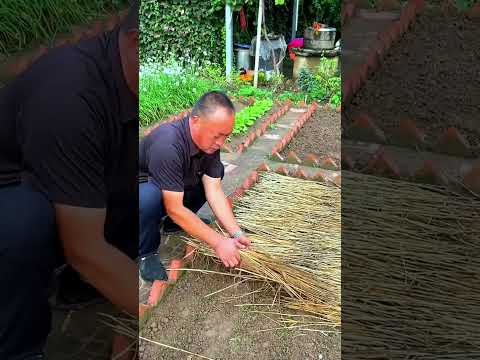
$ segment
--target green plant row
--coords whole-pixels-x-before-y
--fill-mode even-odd
[[[0,5],[0,55],[7,56],[22,50],[28,47],[33,43],[39,42],[43,43],[51,41],[57,33],[69,32],[72,25],[83,24],[110,12],[114,10],[118,10],[126,6],[128,0],[54,0],[42,1],[20,0],[1,0]]]
[[[273,105],[272,99],[261,99],[256,101],[253,105],[247,107],[242,110],[235,115],[235,124],[234,129],[232,133],[234,135],[245,133],[247,132],[249,127],[253,125],[259,117],[260,117],[271,109]]]
[[[171,115],[176,114],[194,105],[198,98],[206,92],[218,88],[217,84],[208,79],[200,78],[192,74],[176,74],[155,73],[141,76],[139,87],[140,89],[139,102],[140,125],[144,127],[162,120]]]
[[[256,88],[252,86],[244,86],[239,89],[237,94],[240,98],[240,96],[248,97],[252,96],[256,98],[257,99],[263,99],[267,98],[271,99],[273,98],[273,94],[271,90]]]

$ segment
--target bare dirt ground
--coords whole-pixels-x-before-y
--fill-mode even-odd
[[[263,304],[272,302],[272,297],[262,293],[251,293],[261,287],[257,284],[241,283],[212,296],[206,296],[235,283],[234,279],[229,276],[189,272],[179,280],[175,287],[164,298],[143,326],[140,334],[149,339],[213,359],[218,360],[333,360],[340,360],[340,334],[301,331],[293,329],[279,329],[259,332],[259,330],[281,327],[272,316],[251,312],[252,307],[234,306],[244,304]],[[142,341],[140,345],[140,359],[185,360],[198,358],[198,357]],[[261,310],[279,311],[278,307],[273,308],[262,306]]]
[[[337,112],[328,105],[319,106],[310,119],[306,122],[302,128],[281,153],[286,156],[292,150],[301,158],[305,157],[309,152],[320,156],[329,155],[336,159],[340,159],[341,145],[341,114]]]
[[[380,127],[388,133],[398,126],[399,121],[404,118],[409,118],[415,121],[418,127],[425,131],[426,140],[430,145],[436,142],[448,127],[455,126],[468,141],[480,151],[480,123],[478,119],[478,110],[480,106],[480,72],[476,65],[480,56],[480,48],[477,43],[480,36],[480,20],[468,20],[464,15],[452,13],[445,15],[440,6],[431,4],[418,18],[413,28],[409,30],[398,43],[394,44],[385,60],[383,67],[370,78],[352,101],[346,112],[342,125],[348,125],[352,120],[353,115],[359,112],[366,112],[371,114]]]

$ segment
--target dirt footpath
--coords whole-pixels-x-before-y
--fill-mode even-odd
[[[314,332],[285,329],[271,330],[260,332],[259,330],[282,327],[273,316],[251,312],[252,308],[244,306],[234,306],[244,304],[263,304],[272,302],[272,297],[259,292],[252,293],[261,286],[244,282],[212,296],[205,296],[235,283],[233,277],[213,274],[204,274],[196,272],[188,272],[177,284],[158,306],[144,325],[141,335],[152,340],[217,360],[340,360],[340,334]],[[184,360],[191,359],[199,359],[198,357],[141,341],[140,346],[140,359]],[[280,307],[257,306],[258,310],[279,311]]]

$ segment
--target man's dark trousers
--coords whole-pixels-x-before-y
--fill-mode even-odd
[[[157,251],[160,243],[160,238],[159,225],[167,214],[163,202],[162,191],[152,182],[149,181],[139,184],[139,209],[140,231],[139,236],[140,244],[139,248],[140,256],[144,256],[153,253]],[[191,189],[185,191],[183,200],[184,206],[191,210],[192,212],[197,213],[206,201],[205,191],[202,183]]]
[[[0,287],[3,291],[0,301],[0,359],[17,360],[29,359],[37,352],[41,352],[51,328],[51,312],[48,299],[54,269],[64,263],[60,242],[57,238],[54,207],[45,195],[32,189],[26,185],[0,186]],[[138,229],[134,226],[131,230],[125,229],[126,235],[124,239],[115,239],[115,246],[132,258],[136,258],[137,247],[133,246]]]

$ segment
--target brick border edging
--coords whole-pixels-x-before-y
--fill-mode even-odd
[[[414,182],[441,186],[452,187],[458,186],[457,181],[451,181],[448,176],[445,176],[441,170],[442,166],[438,163],[443,160],[429,158],[425,158],[418,167],[412,167],[413,171],[408,171],[408,166],[404,164],[400,164],[390,156],[386,154],[386,147],[382,145],[378,145],[378,149],[372,152],[365,167],[360,170],[356,167],[356,162],[350,154],[353,150],[342,150],[342,167],[347,170],[379,176],[383,176],[395,179]],[[480,195],[480,162],[475,160],[470,160],[458,157],[448,156],[452,159],[456,159],[461,164],[459,173],[460,177],[460,182],[470,190]],[[447,155],[435,153],[431,153],[439,157],[447,157]]]
[[[365,83],[369,75],[377,71],[393,43],[399,40],[402,36],[414,22],[417,16],[425,6],[425,0],[409,0],[407,4],[401,11],[400,19],[392,22],[388,28],[378,35],[376,42],[371,46],[365,62],[356,66],[350,76],[342,82],[342,105],[348,105],[353,98]],[[385,144],[389,141],[396,145],[407,147],[426,147],[424,131],[420,130],[412,119],[405,119],[400,122],[399,126],[388,135],[378,126],[369,114],[359,113],[345,131],[346,137],[350,139],[381,144]],[[473,149],[468,142],[455,127],[450,127],[437,139],[433,146],[438,153],[469,158],[475,157]],[[473,10],[474,6],[469,11]]]
[[[315,110],[317,109],[318,105],[316,102],[313,102],[308,108],[306,112],[299,116],[293,125],[293,128],[288,131],[283,137],[283,138],[276,143],[273,148],[271,152],[271,156],[278,156],[279,158],[283,158],[279,154],[283,149],[292,139],[299,131],[303,126],[305,122],[309,120]]]
[[[184,258],[178,259],[174,259],[170,261],[170,265],[167,272],[168,276],[168,281],[160,280],[156,280],[153,282],[149,292],[147,303],[139,303],[139,319],[142,320],[160,301],[163,297],[168,287],[174,285],[183,273],[185,265],[193,261],[196,249],[192,245],[187,245]]]
[[[222,148],[225,151],[229,153],[235,153],[240,154],[246,150],[255,140],[263,135],[267,131],[269,126],[274,123],[289,110],[292,105],[292,100],[288,99],[281,104],[279,109],[272,113],[262,122],[260,127],[254,130],[250,130],[246,136],[245,140],[236,147],[236,149],[232,149],[227,145],[223,145]]]
[[[76,25],[71,25],[71,33],[67,33],[57,34],[49,47],[43,44],[37,45],[31,49],[23,50],[16,54],[9,56],[4,62],[0,63],[0,80],[6,83],[10,81],[25,71],[36,61],[50,50],[68,44],[74,44],[82,40],[93,37],[105,31],[111,31],[122,22],[130,9],[126,8],[102,17],[94,21],[90,24]]]

